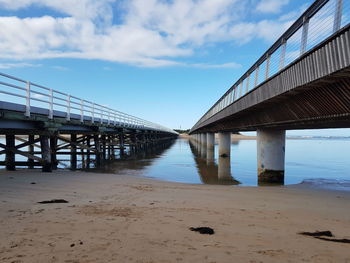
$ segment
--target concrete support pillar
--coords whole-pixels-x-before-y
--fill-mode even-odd
[[[215,134],[213,133],[208,133],[206,134],[207,138],[206,140],[207,142],[207,154],[206,152],[207,158],[207,163],[208,165],[214,162],[214,156],[215,138]]]
[[[231,143],[231,133],[229,132],[219,132],[218,136],[219,138],[219,157],[230,157]]]
[[[285,130],[257,130],[257,150],[258,172],[258,183],[273,183],[284,184],[285,153]]]

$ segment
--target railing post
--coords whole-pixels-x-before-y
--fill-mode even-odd
[[[334,21],[333,29],[333,33],[339,30],[341,26],[342,13],[343,5],[343,0],[336,0],[335,12]]]
[[[70,121],[70,117],[71,105],[71,96],[69,95],[67,95],[67,114],[66,118],[69,122]]]
[[[232,104],[234,100],[234,89],[232,89],[230,93],[230,104]]]
[[[246,92],[247,94],[249,90],[250,78],[250,73],[246,79],[247,80],[246,87]]]
[[[26,84],[26,110],[25,115],[26,117],[30,117],[30,104],[31,94],[31,90],[30,92],[31,87],[30,87],[31,85],[29,81],[27,81]]]
[[[53,89],[50,89],[49,92],[49,119],[53,119]]]
[[[304,16],[302,32],[301,42],[301,46],[300,55],[304,54],[306,50],[307,46],[308,35],[309,25],[309,19],[305,17]]]
[[[242,81],[239,86],[240,86],[239,90],[240,88],[240,92],[239,97],[243,96],[242,95],[243,85],[243,81]]]
[[[254,89],[258,84],[259,72],[259,66],[257,66],[255,72]]]
[[[95,103],[93,103],[92,108],[92,123],[94,123],[94,119],[95,107]]]
[[[265,76],[265,80],[267,80],[269,76],[270,61],[270,55],[268,54],[266,58],[266,67]]]
[[[286,51],[287,41],[286,43],[285,39],[283,39],[281,47],[280,61],[279,66],[279,70],[282,70],[284,68],[285,60]]]
[[[233,101],[235,101],[237,96],[237,86],[235,86],[234,89]]]
[[[84,101],[82,98],[80,101],[80,113],[81,117],[80,115],[80,120],[83,124],[84,120]]]

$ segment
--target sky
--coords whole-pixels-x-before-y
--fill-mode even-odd
[[[171,128],[190,128],[222,95],[271,45],[301,14],[313,2],[301,0],[114,0],[0,0],[0,71],[27,80],[101,104]],[[350,135],[350,131],[346,129],[341,130],[305,131],[296,131],[301,135]]]

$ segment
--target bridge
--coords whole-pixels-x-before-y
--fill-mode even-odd
[[[14,170],[18,167],[42,167],[42,171],[49,172],[61,165],[70,167],[71,171],[77,169],[77,164],[81,163],[80,169],[100,166],[105,161],[124,157],[138,152],[161,147],[179,135],[175,131],[160,125],[74,96],[5,74],[0,73],[0,134],[5,137],[4,141],[0,141],[0,156],[5,155],[4,161],[0,161],[0,166],[5,166],[7,170]],[[69,160],[59,158],[69,156]],[[19,156],[21,160],[16,160]]]
[[[189,132],[202,149],[203,153],[212,153],[214,149],[214,134],[218,133],[220,158],[230,158],[231,133],[243,131],[257,131],[257,147],[258,179],[260,183],[284,183],[285,141],[285,131],[291,129],[350,128],[350,1],[336,0],[316,0],[294,23],[226,92],[198,121]]]

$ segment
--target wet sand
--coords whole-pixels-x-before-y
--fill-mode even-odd
[[[1,170],[0,175],[0,262],[154,262],[289,262],[350,262],[350,244],[335,243],[299,235],[302,231],[330,230],[339,238],[350,238],[350,193],[315,190],[298,187],[265,187],[261,188],[212,185],[196,185],[165,182],[133,176],[57,171],[51,174],[44,174],[38,171],[24,171],[8,172]],[[189,230],[190,227],[208,226],[214,229],[215,235],[203,235]],[[66,199],[68,204],[38,204],[37,202],[52,199]]]

